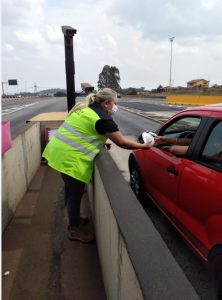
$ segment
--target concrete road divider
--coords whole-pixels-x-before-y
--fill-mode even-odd
[[[166,103],[169,104],[175,104],[194,105],[204,105],[211,104],[222,103],[222,96],[213,96],[205,95],[207,96],[201,95],[171,95],[166,97]]]
[[[133,193],[114,162],[108,152],[105,149],[96,160],[93,184],[88,189],[89,196],[94,220],[97,244],[103,276],[107,298],[112,300],[121,299],[125,299],[174,300],[200,299],[163,241],[160,235],[154,227],[152,223]]]

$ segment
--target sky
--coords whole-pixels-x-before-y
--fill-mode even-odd
[[[73,39],[74,45],[75,77],[76,90],[80,90],[80,82],[88,82],[96,88],[99,75],[105,65],[116,66],[120,73],[120,84],[122,88],[134,87],[138,88],[143,87],[148,90],[161,86],[168,86],[170,78],[170,67],[171,47],[172,45],[172,57],[171,74],[172,86],[186,86],[188,81],[202,78],[210,81],[210,86],[215,84],[222,85],[222,0],[216,0],[111,0],[2,0],[2,45],[1,49],[2,61],[1,77],[5,93],[12,93],[18,91],[31,91],[52,88],[66,88],[64,38],[61,28],[62,24],[75,28],[77,32]],[[18,86],[7,86],[8,79],[18,79]],[[171,44],[170,37],[175,37]]]

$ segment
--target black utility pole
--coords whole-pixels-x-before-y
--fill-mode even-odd
[[[67,94],[67,103],[68,111],[72,110],[71,109],[75,104],[76,93],[75,92],[75,69],[73,51],[73,36],[76,34],[77,30],[69,26],[62,26],[62,31],[64,35],[65,55],[66,76]]]

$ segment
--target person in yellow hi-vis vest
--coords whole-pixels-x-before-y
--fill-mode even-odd
[[[78,103],[72,108],[64,122],[47,145],[42,155],[48,162],[49,166],[60,172],[65,183],[65,200],[67,208],[69,222],[68,231],[68,236],[70,240],[77,240],[85,243],[90,242],[94,239],[93,234],[86,231],[83,226],[80,226],[81,221],[80,212],[80,205],[86,184],[90,183],[93,170],[93,163],[96,156],[104,146],[108,138],[121,148],[130,149],[148,149],[152,146],[147,143],[142,144],[125,138],[120,132],[117,125],[112,118],[112,114],[117,111],[117,93],[109,88],[104,88],[87,96],[87,104],[82,103]]]

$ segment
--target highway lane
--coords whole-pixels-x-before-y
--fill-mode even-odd
[[[206,299],[216,300],[216,289],[205,267],[199,259],[194,254],[191,249],[187,246],[183,240],[169,224],[155,207],[154,205],[150,204],[147,213],[169,248],[190,281],[199,294],[201,299]],[[65,111],[67,107],[66,98],[49,98],[38,100],[35,98],[28,100],[30,101],[3,104],[2,109],[3,120],[10,120],[12,129],[13,136],[23,130],[26,125],[25,121],[38,114],[43,112],[60,111]],[[114,119],[117,123],[121,132],[125,135],[137,137],[141,132],[150,130],[155,131],[160,125],[153,120],[142,118],[140,116],[124,111],[120,108]],[[144,110],[144,112],[150,111],[157,112],[160,106],[165,106],[162,99],[158,101],[149,99],[147,100],[139,100],[138,103],[142,103],[144,107],[134,105],[134,109]],[[173,112],[180,109],[179,107],[167,106],[163,109]],[[129,103],[136,102],[135,99],[130,99],[127,102],[128,106]],[[120,102],[126,102],[127,99],[121,99]],[[85,98],[79,98],[79,102]]]
[[[54,112],[65,111],[67,108],[66,98],[54,97],[50,97],[46,98],[32,98],[24,100],[20,99],[5,103],[2,104],[2,121],[10,121],[12,137],[14,137],[18,134],[24,131],[27,126],[26,121],[39,114],[45,112]]]
[[[155,111],[178,111],[183,109],[183,106],[167,105],[162,101],[155,102],[154,99],[144,99],[143,101],[137,102],[135,98],[135,100],[125,101],[123,99],[119,101],[119,105],[126,107],[127,107],[144,111],[154,112]]]
[[[25,130],[27,126],[26,121],[30,119],[36,115],[40,113],[47,112],[52,112],[65,111],[67,108],[67,101],[65,97],[48,97],[44,98],[30,98],[10,100],[9,102],[2,102],[2,121],[11,121],[11,131],[13,137]],[[167,106],[164,104],[162,99],[149,99],[123,98],[118,100],[121,106],[128,107],[135,110],[141,111],[148,114],[155,119],[155,115],[159,110],[166,118],[169,116],[176,110],[181,110],[182,108],[174,106]],[[84,101],[84,97],[78,97],[75,101]]]
[[[128,113],[121,109],[121,106],[118,111],[114,116],[113,118],[116,122],[118,124],[119,128],[123,135],[128,136],[133,136],[138,137],[142,132],[147,131],[154,131],[160,126],[154,119],[153,121],[143,118],[140,117],[132,113]]]
[[[127,99],[122,97],[119,101],[119,107],[122,107],[121,108],[129,111],[133,111],[134,113],[150,119],[154,120],[160,124],[164,121],[168,119],[177,112],[187,108],[187,106],[181,105],[172,105],[166,104],[164,99],[144,98],[133,98]]]

